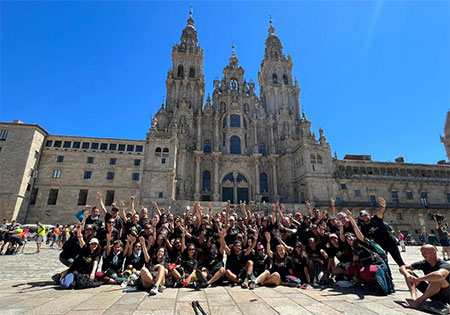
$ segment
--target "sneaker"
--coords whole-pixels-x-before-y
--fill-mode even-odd
[[[158,292],[159,288],[158,287],[160,286],[157,285],[153,286],[153,288],[149,291],[149,295],[152,296],[156,295]]]
[[[254,280],[250,280],[248,284],[249,289],[251,290],[255,289],[256,285],[256,282]]]
[[[161,293],[167,288],[163,285],[159,285],[158,288],[158,292]]]
[[[247,278],[242,282],[241,287],[244,288],[248,288],[249,283],[249,279]]]
[[[60,274],[56,274],[52,276],[52,279],[55,285],[56,283],[56,285],[60,284],[61,275]]]
[[[198,280],[198,286],[201,288],[205,288],[208,283],[207,279],[204,276],[200,271],[196,271],[196,275]]]

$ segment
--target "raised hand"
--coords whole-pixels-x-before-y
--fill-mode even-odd
[[[112,233],[108,233],[106,236],[108,241],[111,241],[112,239]]]
[[[123,201],[122,199],[119,203],[120,207],[125,207],[124,199]]]
[[[348,218],[352,218],[352,212],[351,211],[347,209],[345,212]]]
[[[142,236],[140,236],[139,238],[140,244],[141,242],[142,247],[145,247],[145,238]]]
[[[102,198],[102,193],[101,192],[97,192],[96,196],[97,198],[97,200],[101,200]]]
[[[331,197],[330,199],[331,205],[331,206],[335,206],[335,199]]]
[[[268,242],[269,240],[270,242],[271,238],[270,232],[265,232],[265,236]]]
[[[378,202],[380,206],[380,207],[385,208],[386,208],[386,202],[384,198],[380,196],[379,198],[378,196]]]
[[[133,201],[135,200],[135,196],[131,196],[130,198],[132,202]]]

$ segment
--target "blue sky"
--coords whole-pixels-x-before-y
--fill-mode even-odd
[[[212,91],[212,79],[221,76],[231,54],[231,45],[235,43],[237,57],[246,71],[246,78],[255,81],[263,55],[270,15],[286,52],[291,54],[294,64],[293,72],[301,87],[300,102],[317,133],[317,127],[322,127],[329,142],[340,158],[347,154],[371,154],[375,161],[392,161],[399,156],[404,156],[406,162],[433,163],[446,158],[439,136],[443,131],[446,114],[450,107],[449,76],[449,18],[450,6],[448,1],[310,1],[268,2],[247,1],[206,2],[102,1],[3,2],[1,6],[1,70],[0,121],[11,121],[15,119],[40,125],[52,134],[133,139],[143,139],[150,126],[150,117],[160,108],[165,92],[165,79],[171,64],[171,45],[178,42],[192,2],[199,43],[204,50],[204,67],[207,93]]]

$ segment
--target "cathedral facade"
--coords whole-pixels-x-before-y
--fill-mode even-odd
[[[203,71],[203,50],[199,45],[192,14],[181,34],[180,42],[172,47],[172,66],[167,75],[165,101],[153,118],[145,140],[132,140],[63,136],[51,135],[38,125],[24,124],[19,121],[12,123],[0,123],[0,218],[17,219],[21,222],[74,223],[74,214],[85,204],[97,205],[96,192],[101,190],[108,205],[135,195],[139,206],[151,208],[151,201],[157,201],[162,207],[172,206],[172,211],[181,212],[194,201],[212,202],[214,209],[223,209],[228,199],[233,203],[255,201],[257,211],[268,211],[268,204],[277,201],[284,203],[289,211],[305,211],[304,202],[309,199],[314,206],[328,209],[333,198],[339,211],[346,209],[376,211],[376,196],[382,196],[387,200],[389,209],[385,217],[395,228],[418,236],[422,230],[433,231],[434,225],[431,214],[438,212],[450,217],[450,164],[444,161],[434,165],[405,163],[401,157],[394,162],[373,162],[370,155],[346,156],[343,160],[333,156],[323,130],[319,128],[317,136],[311,129],[311,123],[300,109],[300,88],[292,74],[293,60],[284,54],[282,45],[271,22],[265,44],[265,52],[258,75],[259,97],[255,92],[255,83],[247,79],[233,48],[221,78],[213,80],[214,90],[212,95],[205,95],[205,81]],[[448,114],[445,136],[441,137],[450,158],[450,114]]]

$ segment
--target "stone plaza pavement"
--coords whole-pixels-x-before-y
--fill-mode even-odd
[[[403,308],[398,302],[403,301],[409,294],[396,265],[391,264],[396,288],[396,293],[386,297],[370,295],[360,290],[335,288],[331,286],[309,290],[304,290],[280,286],[275,288],[259,287],[252,291],[238,287],[214,287],[199,291],[184,288],[180,289],[169,288],[153,297],[148,296],[146,292],[137,292],[123,293],[119,286],[105,285],[94,289],[76,290],[61,290],[52,284],[51,275],[64,269],[58,259],[59,249],[50,249],[46,244],[39,254],[33,254],[36,248],[33,241],[26,246],[24,255],[16,256],[0,256],[0,314],[148,314],[168,315],[173,314],[195,314],[190,303],[194,300],[198,300],[208,314],[256,314],[260,315],[281,314],[350,314],[360,315],[381,314],[424,314],[418,311]],[[405,261],[411,263],[421,259],[419,247],[407,247],[407,253],[402,253]]]

